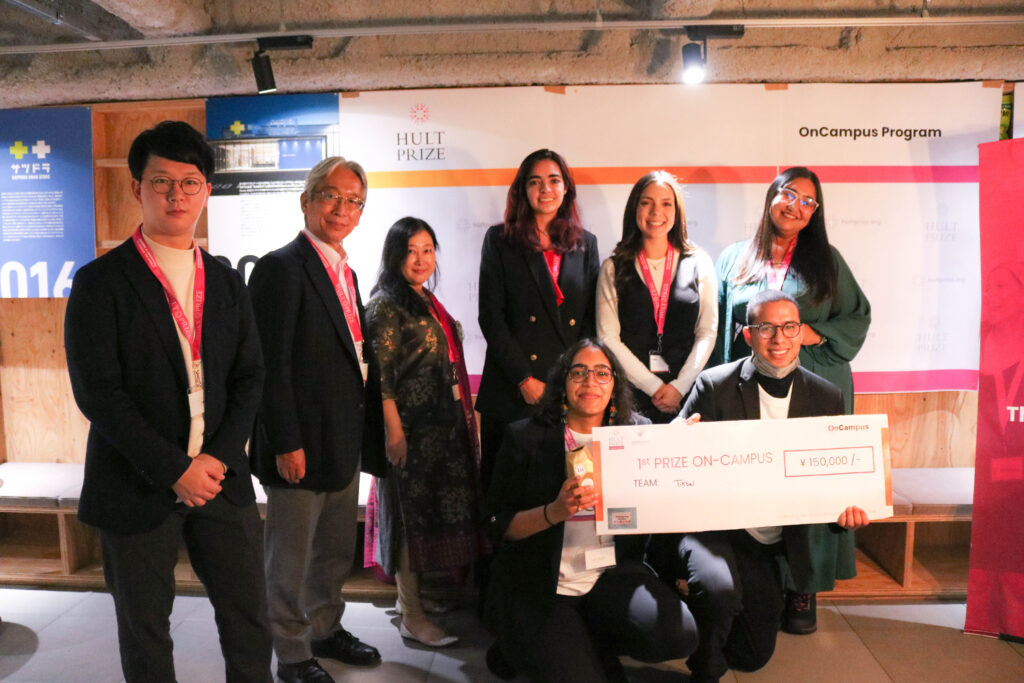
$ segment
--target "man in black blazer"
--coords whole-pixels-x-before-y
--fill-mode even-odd
[[[249,284],[267,366],[267,377],[254,440],[255,469],[268,494],[265,535],[269,611],[279,675],[283,680],[328,682],[333,680],[313,656],[329,657],[357,666],[379,662],[379,653],[340,626],[345,604],[340,593],[353,565],[356,542],[359,469],[381,476],[385,473],[383,423],[379,370],[370,343],[363,343],[365,316],[354,272],[348,267],[343,241],[359,223],[366,196],[366,176],[359,164],[332,156],[311,169],[300,202],[306,226],[291,243],[264,256],[254,267]]]
[[[100,531],[105,578],[115,602],[122,667],[127,682],[173,681],[175,677],[169,621],[174,595],[174,571],[181,539],[185,541],[194,570],[206,588],[216,614],[228,681],[270,681],[270,637],[267,625],[260,525],[245,447],[259,403],[265,373],[248,295],[239,275],[200,249],[193,240],[196,224],[209,196],[214,154],[200,133],[184,122],[164,122],[138,136],[129,151],[132,193],[142,206],[143,220],[134,237],[80,269],[74,279],[65,321],[65,343],[72,389],[82,413],[91,421],[78,517]]]
[[[717,681],[730,667],[747,672],[762,668],[773,654],[784,605],[783,583],[777,559],[783,556],[797,583],[806,578],[811,566],[807,525],[773,527],[652,536],[647,559],[663,578],[686,580],[690,606],[697,621],[701,641],[687,662],[693,682]],[[752,350],[752,356],[706,370],[699,375],[679,416],[688,422],[763,419],[840,415],[844,413],[843,395],[838,386],[798,366],[802,327],[796,302],[788,293],[768,289],[755,295],[749,302],[743,335]],[[868,524],[868,518],[862,509],[848,506],[832,526],[836,534]]]

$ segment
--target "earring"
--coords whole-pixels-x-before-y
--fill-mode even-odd
[[[609,403],[608,413],[609,417],[609,423],[614,422],[617,414],[617,410],[615,405],[614,398],[612,398]]]
[[[561,420],[564,425],[567,419],[567,415],[569,411],[569,407],[567,403],[567,398],[563,393],[563,397],[561,405]]]

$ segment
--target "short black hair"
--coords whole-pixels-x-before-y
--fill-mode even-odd
[[[793,304],[797,309],[799,314],[799,306],[793,296],[781,290],[767,289],[758,292],[751,297],[747,305],[746,314],[746,325],[754,324],[754,312],[765,304],[780,301],[787,301]]]
[[[196,166],[208,182],[212,177],[214,170],[214,152],[203,135],[189,124],[182,121],[164,121],[138,135],[131,145],[128,157],[128,163],[131,175],[136,180],[141,180],[143,171],[152,155]]]

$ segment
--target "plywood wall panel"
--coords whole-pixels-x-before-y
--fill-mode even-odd
[[[96,147],[94,154],[98,159],[121,158],[126,159],[132,142],[138,134],[164,120],[179,120],[186,121],[201,132],[205,132],[205,100],[180,100],[176,101],[134,102],[92,105],[96,127],[101,131],[102,139],[94,140]]]
[[[63,346],[63,321],[67,299],[0,299],[0,383],[2,387],[3,437],[6,460],[26,462],[83,462],[88,424],[73,402]]]
[[[973,467],[975,462],[977,419],[977,392],[970,391],[934,392],[894,394],[860,394],[855,396],[855,412],[859,414],[887,414],[889,418],[892,465],[896,467]]]

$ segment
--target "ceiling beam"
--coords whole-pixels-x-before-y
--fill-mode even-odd
[[[649,20],[619,19],[599,19],[556,21],[455,22],[449,23],[434,21],[420,23],[369,25],[365,23],[321,29],[300,28],[273,32],[218,34],[154,37],[137,40],[112,40],[94,43],[0,46],[0,54],[33,54],[98,50],[107,50],[255,42],[258,38],[300,34],[332,39],[368,36],[437,35],[457,33],[622,30],[665,30],[678,32],[689,26],[704,26],[730,24],[742,25],[747,28],[856,27],[895,26],[918,28],[958,26],[1024,24],[1024,13],[993,15],[938,15],[922,16],[905,14],[890,16],[799,16],[795,17],[690,19],[684,18]]]
[[[81,36],[92,43],[70,43],[74,45],[94,45],[98,43],[118,42],[140,38],[144,35],[131,26],[90,1],[67,2],[60,0],[2,0],[7,5],[55,25],[59,25]]]

